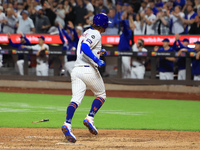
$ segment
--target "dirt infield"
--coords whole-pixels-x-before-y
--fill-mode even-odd
[[[34,149],[45,150],[91,150],[95,149],[102,150],[157,150],[161,149],[164,150],[177,150],[200,149],[200,132],[164,131],[137,130],[99,130],[99,134],[96,136],[91,134],[85,129],[73,129],[73,133],[77,136],[77,143],[73,144],[66,142],[62,134],[60,129],[25,129],[21,128],[17,129],[13,128],[0,128],[0,134],[1,132],[0,141],[0,149],[19,149],[30,150]]]
[[[200,132],[178,131],[162,131],[140,130],[99,130],[99,134],[96,136],[91,134],[85,129],[72,129],[78,141],[74,144],[68,143],[65,139],[60,129],[41,129],[37,128],[33,129],[29,128],[0,128],[0,149],[17,149],[30,150],[34,149],[45,150],[94,150],[92,149],[101,150],[123,150],[127,149],[132,150],[186,150],[191,149],[196,150],[200,150]],[[125,91],[121,92],[117,91],[107,91],[107,96],[122,97],[148,98],[167,99],[192,100],[200,100],[200,94],[179,93],[159,92],[149,92]],[[31,93],[52,94],[56,94],[71,95],[71,90],[65,90],[43,89],[33,89],[0,87],[0,92]],[[87,90],[86,95],[94,95]],[[14,120],[10,122],[14,124]]]

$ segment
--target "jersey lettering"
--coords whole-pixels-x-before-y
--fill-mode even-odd
[[[90,43],[91,45],[92,43],[93,42],[89,39],[85,40]]]

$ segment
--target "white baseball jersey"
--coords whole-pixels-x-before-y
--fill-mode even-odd
[[[99,58],[100,57],[101,43],[101,36],[99,31],[92,29],[87,29],[82,35],[79,40],[78,46],[77,49],[77,59],[75,63],[75,67],[73,69],[71,74],[72,86],[72,97],[71,102],[75,102],[78,106],[80,105],[84,96],[87,86],[93,92],[95,96],[100,97],[102,97],[105,101],[106,97],[105,88],[102,77],[101,76],[97,68],[98,65],[90,58],[82,52],[81,47],[82,43],[86,43],[90,48],[94,55]]]
[[[75,67],[78,66],[88,65],[93,66],[98,66],[94,61],[82,52],[81,47],[82,43],[84,43],[88,45],[92,51],[95,56],[99,58],[100,56],[100,51],[102,46],[101,43],[101,36],[99,31],[93,29],[89,29],[85,31],[80,38],[78,43],[77,52],[77,59],[75,63]]]

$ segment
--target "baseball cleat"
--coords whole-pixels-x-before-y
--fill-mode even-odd
[[[84,119],[83,124],[89,129],[90,133],[91,133],[95,135],[99,134],[98,133],[98,132],[95,126],[94,125],[94,118],[89,116],[88,116]]]
[[[75,143],[76,142],[76,138],[72,132],[71,129],[71,124],[67,123],[63,123],[65,124],[62,126],[62,131],[64,134],[66,138],[69,142]]]

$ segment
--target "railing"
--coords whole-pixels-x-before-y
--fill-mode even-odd
[[[179,84],[190,85],[200,85],[199,81],[194,81],[192,80],[191,67],[192,58],[196,56],[196,52],[183,52],[179,57],[185,57],[186,59],[186,80],[182,81],[162,81],[156,80],[157,67],[156,66],[156,58],[161,57],[178,57],[177,54],[176,52],[153,52],[155,51],[149,52],[134,52],[126,51],[122,52],[116,51],[107,51],[107,57],[111,56],[118,57],[118,74],[117,78],[115,78],[116,83],[120,83],[121,81],[120,82],[122,75],[121,64],[121,60],[122,56],[141,57],[148,57],[151,61],[151,80],[147,82],[147,79],[141,80],[137,80],[136,83],[141,84],[171,84],[176,84],[181,85]],[[30,50],[10,50],[2,49],[4,50],[0,50],[0,54],[7,55],[25,54],[24,55],[24,75],[28,75],[28,55],[33,54],[31,55],[36,55],[36,51]],[[54,60],[54,76],[59,76],[59,59],[58,55],[76,55],[74,51],[46,51],[45,54],[51,55],[55,55]],[[127,83],[132,79],[128,79],[124,82],[127,82],[126,84],[130,84],[131,83]]]

